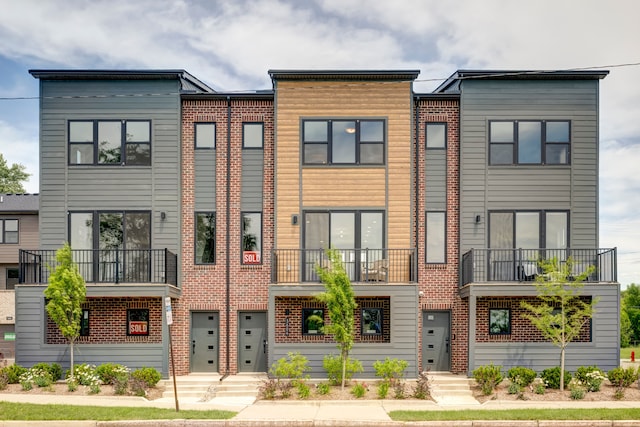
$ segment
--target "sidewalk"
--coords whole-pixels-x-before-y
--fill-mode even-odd
[[[476,405],[438,404],[432,401],[400,400],[305,401],[260,401],[254,402],[253,398],[215,398],[207,402],[199,402],[194,399],[179,399],[180,410],[206,410],[217,409],[238,412],[236,416],[229,420],[118,421],[108,422],[86,421],[29,421],[0,421],[0,427],[21,427],[26,426],[69,427],[193,426],[264,427],[287,426],[295,427],[381,426],[480,426],[503,425],[511,427],[522,426],[621,426],[640,426],[640,420],[621,422],[615,421],[481,421],[457,421],[453,422],[433,421],[409,423],[392,421],[388,413],[395,410],[414,410],[418,411],[479,409],[484,410],[547,408],[582,408],[586,410],[594,408],[640,408],[640,401],[609,401],[605,402],[565,401],[542,402],[538,401],[503,401],[495,400]],[[0,394],[0,401],[45,404],[151,407],[175,409],[175,402],[171,397],[148,401],[139,397],[31,395],[26,394]]]

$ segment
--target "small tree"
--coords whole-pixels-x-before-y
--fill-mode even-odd
[[[70,244],[66,243],[56,253],[57,264],[49,278],[49,284],[43,293],[47,299],[46,310],[51,319],[55,322],[63,336],[70,342],[70,376],[74,376],[74,343],[80,333],[82,314],[82,305],[86,296],[86,289],[85,282],[72,258],[72,253]]]
[[[576,277],[572,277],[573,261],[570,256],[565,262],[561,262],[556,258],[549,260],[540,260],[540,265],[544,274],[537,277],[535,285],[538,293],[538,303],[533,304],[523,300],[520,305],[529,312],[522,315],[528,319],[541,333],[543,337],[547,339],[560,349],[560,389],[564,391],[565,352],[567,345],[580,335],[582,328],[594,314],[594,306],[598,303],[598,298],[593,298],[590,302],[580,297],[584,281],[596,268],[590,265],[586,270]]]
[[[2,153],[0,153],[0,193],[12,193],[16,194],[21,193],[25,193],[25,190],[22,183],[29,178],[30,174],[25,171],[26,167],[21,164],[13,164],[9,167]]]
[[[333,335],[339,347],[342,364],[342,380],[341,387],[344,391],[346,375],[346,367],[349,354],[354,342],[354,312],[357,306],[351,283],[342,263],[340,251],[331,249],[326,252],[329,262],[328,267],[316,265],[316,270],[325,288],[325,292],[315,295],[316,299],[326,304],[330,323],[322,327],[323,331]]]

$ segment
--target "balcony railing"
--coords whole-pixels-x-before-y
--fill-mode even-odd
[[[345,249],[339,250],[345,270],[352,282],[385,283],[394,283],[415,282],[417,278],[415,249]],[[325,251],[321,249],[278,249],[273,251],[272,274],[272,283],[286,283],[319,282],[316,267],[329,267],[329,261]]]
[[[462,255],[462,286],[470,283],[493,282],[523,282],[535,280],[537,276],[543,273],[539,266],[539,260],[547,260],[556,259],[563,262],[571,257],[572,263],[572,275],[576,277],[587,270],[590,265],[596,269],[587,277],[585,281],[607,282],[617,282],[617,268],[616,248],[608,249],[599,249],[472,249]]]
[[[86,283],[109,283],[113,284],[132,283],[149,283],[168,284],[177,286],[177,256],[166,249],[153,249],[125,250],[116,249],[112,250],[72,250],[72,257]],[[56,250],[19,250],[19,284],[44,284],[48,283],[50,275],[57,264],[56,257]]]

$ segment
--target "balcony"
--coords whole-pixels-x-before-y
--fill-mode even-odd
[[[72,250],[73,259],[86,283],[91,284],[159,284],[177,286],[177,256],[166,249],[142,249],[140,250]],[[56,250],[19,250],[19,284],[47,284],[56,262]]]
[[[417,275],[416,254],[415,249],[340,249],[344,267],[352,283],[362,282],[371,284],[404,283],[416,282]],[[278,249],[273,251],[272,262],[271,282],[279,284],[294,283],[320,283],[316,270],[316,266],[329,267],[329,261],[324,250],[320,249]]]
[[[616,248],[611,249],[472,249],[462,255],[462,275],[461,286],[473,283],[502,282],[527,282],[534,281],[542,272],[538,264],[539,260],[557,259],[563,261],[570,257],[573,261],[572,274],[577,276],[586,271],[590,265],[596,268],[587,278],[587,282],[617,282],[617,267]]]

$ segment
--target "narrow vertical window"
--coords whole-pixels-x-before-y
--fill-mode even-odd
[[[151,146],[150,123],[149,121],[127,121],[125,124],[125,164],[129,165],[146,166],[151,165]]]
[[[264,123],[243,123],[243,148],[263,148],[264,136]]]
[[[120,164],[122,159],[121,155],[122,135],[122,123],[119,121],[108,122],[110,121],[105,121],[101,122],[98,122],[98,164]]]
[[[19,269],[17,268],[11,267],[7,267],[6,270],[6,289],[9,290],[15,289],[15,285],[19,283]]]
[[[446,216],[445,212],[426,212],[426,263],[446,263]]]
[[[215,263],[215,212],[198,212],[196,215],[196,236],[195,259],[195,264],[211,264]]]
[[[89,336],[90,334],[90,313],[89,309],[82,309],[82,315],[80,325],[80,336]]]
[[[216,123],[195,123],[195,149],[214,149],[216,146]]]
[[[261,264],[262,226],[262,212],[246,213],[242,213],[242,264],[249,265]]]

